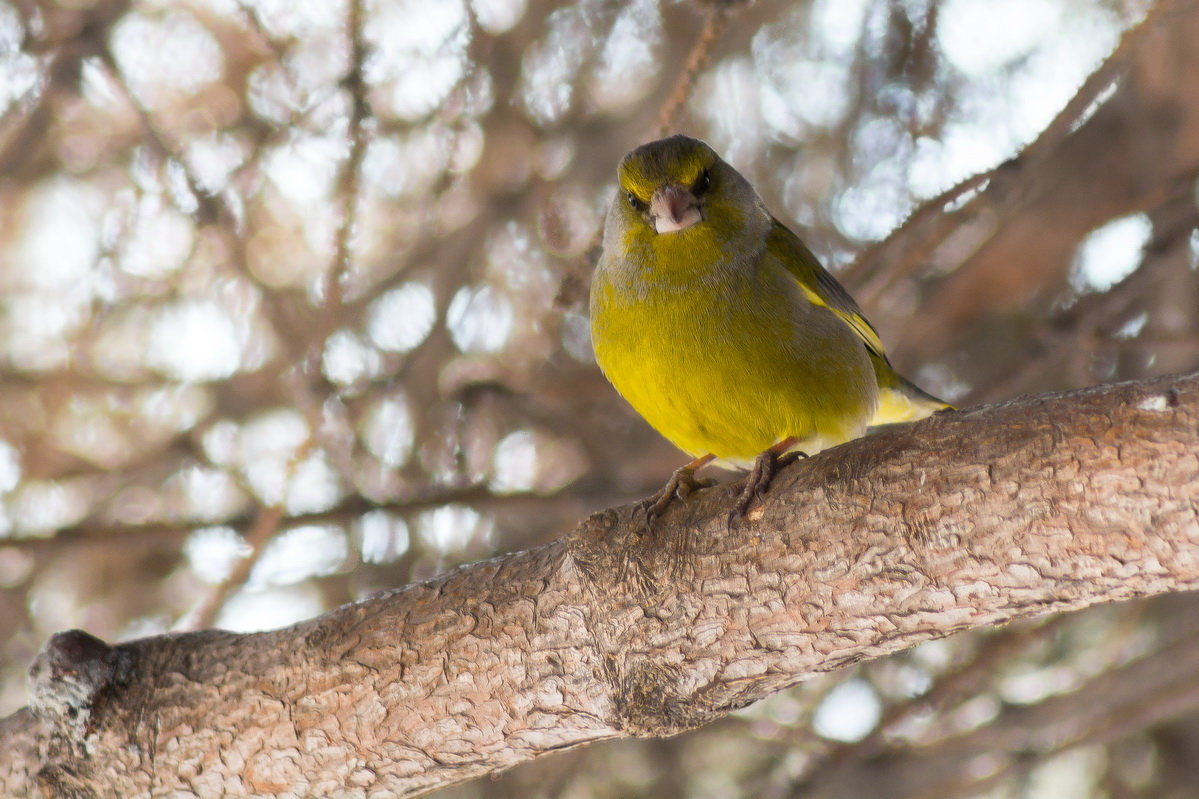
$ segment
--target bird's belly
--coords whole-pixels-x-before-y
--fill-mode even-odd
[[[796,448],[812,453],[862,434],[877,404],[877,388],[872,368],[860,342],[828,311],[812,309],[828,316],[806,317],[801,326],[779,315],[731,313],[726,309],[698,309],[683,302],[645,305],[636,311],[637,323],[611,327],[601,321],[594,340],[597,359],[611,382],[652,427],[693,457],[709,453],[730,464],[744,466],[766,448],[786,438],[797,438]],[[627,307],[617,318],[631,321]]]

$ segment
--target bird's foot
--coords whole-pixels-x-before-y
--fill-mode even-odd
[[[665,486],[657,493],[645,500],[643,504],[648,521],[651,525],[665,510],[675,498],[684,499],[696,490],[709,487],[715,484],[714,480],[696,478],[694,473],[715,458],[709,454],[695,459],[675,471]]]
[[[761,499],[779,470],[801,458],[809,457],[804,452],[790,449],[796,443],[795,439],[787,439],[776,444],[759,455],[746,479],[745,484],[730,516],[730,521],[736,519],[745,517],[754,500]]]

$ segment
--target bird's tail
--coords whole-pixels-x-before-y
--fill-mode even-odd
[[[880,389],[878,408],[870,424],[871,427],[883,425],[915,421],[926,417],[940,410],[953,409],[953,406],[927,393],[895,371],[888,363],[875,364]]]

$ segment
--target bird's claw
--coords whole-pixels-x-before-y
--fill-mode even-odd
[[[715,485],[715,480],[695,478],[695,470],[690,464],[676,470],[667,483],[661,490],[644,501],[644,505],[648,521],[651,525],[666,509],[676,497],[681,500],[685,500],[690,494],[697,490]]]
[[[730,516],[730,521],[745,517],[753,501],[762,498],[779,470],[802,458],[808,457],[806,453],[796,450],[779,453],[772,448],[765,451],[757,457]]]

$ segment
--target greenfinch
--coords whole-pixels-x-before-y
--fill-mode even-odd
[[[948,406],[901,376],[891,366],[878,335],[846,290],[825,270],[799,237],[773,217],[749,182],[702,141],[677,135],[640,146],[625,156],[618,167],[619,188],[607,214],[600,256],[590,291],[591,336],[597,362],[611,384],[654,429],[693,458],[651,502],[651,514],[698,485],[693,472],[707,462],[753,470],[738,507],[744,512],[750,500],[768,484],[781,456],[813,453],[863,435],[870,426],[918,420]]]

